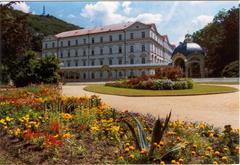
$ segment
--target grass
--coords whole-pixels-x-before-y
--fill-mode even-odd
[[[199,84],[214,84],[227,85],[239,85],[239,82],[196,82]]]
[[[194,85],[193,89],[177,90],[150,90],[134,89],[124,88],[112,87],[106,86],[102,84],[88,84],[84,89],[84,90],[92,92],[100,93],[105,94],[115,95],[128,96],[173,96],[192,95],[199,95],[208,94],[227,93],[234,92],[238,91],[238,89],[230,87],[222,86],[209,85],[195,84]]]

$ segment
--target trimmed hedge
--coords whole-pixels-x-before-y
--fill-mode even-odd
[[[125,88],[144,89],[151,90],[173,90],[188,89],[192,89],[193,87],[193,83],[190,79],[174,81],[167,79],[157,79],[155,80],[151,79],[147,79],[149,80],[134,81],[134,84],[132,80],[116,81],[117,82],[107,83],[104,85],[108,86]]]

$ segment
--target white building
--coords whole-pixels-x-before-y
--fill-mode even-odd
[[[158,33],[155,24],[146,24],[139,22],[127,22],[129,23],[111,25],[89,29],[83,29],[64,32],[51,36],[45,37],[42,43],[42,57],[53,55],[57,56],[61,62],[61,68],[63,75],[64,81],[102,81],[125,78],[123,77],[140,76],[146,74],[154,74],[155,72],[154,68],[171,63],[171,57],[174,47],[169,42],[167,36],[163,36]]]

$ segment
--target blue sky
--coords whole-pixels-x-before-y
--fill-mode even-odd
[[[184,39],[184,35],[187,33],[191,33],[203,27],[208,23],[211,22],[215,14],[222,9],[229,9],[234,6],[238,7],[238,1],[214,1],[210,2],[204,1],[137,1],[113,1],[109,2],[105,1],[92,1],[88,2],[24,2],[14,7],[17,9],[35,14],[42,14],[43,5],[45,5],[46,13],[82,27],[92,27],[109,24],[119,23],[129,21],[136,21],[136,20],[148,23],[155,23],[160,34],[167,34],[171,43],[177,44]]]

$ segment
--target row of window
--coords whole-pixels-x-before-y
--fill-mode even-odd
[[[145,50],[145,45],[142,45],[141,49],[143,53],[144,51],[145,53],[146,48]],[[134,51],[134,46],[130,46],[130,52],[133,53]],[[120,53],[121,55],[122,51],[122,47],[119,47],[118,49],[118,53]],[[109,49],[109,54],[113,54],[113,51],[111,47]],[[78,57],[78,50],[75,50],[75,57]],[[100,55],[103,55],[103,50],[101,47],[100,51]],[[91,50],[91,55],[95,55],[95,51],[93,50]],[[86,50],[83,50],[83,56],[86,56]],[[70,50],[68,50],[67,56],[70,57]],[[60,52],[60,57],[63,58],[63,52]]]
[[[68,73],[70,74],[66,74],[65,77],[67,79],[80,79],[80,74],[78,73]],[[93,72],[92,71],[90,75],[89,75],[91,79],[95,79],[97,77],[97,73]],[[107,72],[107,76],[108,78],[112,78],[113,75],[112,72]],[[84,80],[87,79],[87,73],[82,73],[82,77]],[[117,75],[119,76],[117,77],[121,77],[120,78],[124,76],[124,75],[120,70]],[[129,76],[132,77],[134,76],[134,72],[132,70],[128,73],[130,73]],[[103,74],[104,74],[101,70],[99,73],[99,77],[102,78],[103,78]],[[141,74],[142,76],[146,75],[145,71],[142,71]]]
[[[134,39],[134,33],[130,33],[130,39]],[[91,43],[93,44],[95,43],[95,39],[93,36],[91,39]],[[122,34],[119,34],[118,39],[120,42],[122,39]],[[109,42],[113,41],[113,38],[111,34],[109,37]],[[70,39],[67,43],[68,43],[67,46],[71,46],[72,44]],[[145,32],[142,32],[141,35],[142,38],[145,38]],[[103,43],[103,38],[101,35],[100,39],[100,43]],[[77,45],[80,43],[77,41],[80,41],[76,39],[75,41],[75,45]],[[55,42],[52,42],[52,48],[55,48]],[[83,41],[84,44],[86,44],[86,38],[84,38]],[[45,43],[45,48],[48,48],[48,43]],[[63,47],[63,41],[60,42],[61,47]]]
[[[67,61],[66,62],[66,66],[69,67],[71,66],[71,61],[69,60]],[[79,64],[79,60],[74,60],[75,67],[76,66],[80,66]],[[113,63],[112,59],[108,59],[108,65],[112,65]],[[118,59],[118,64],[120,65],[124,64],[123,63],[122,59]],[[144,57],[142,58],[141,59],[141,63],[144,64],[146,63],[146,61]],[[100,59],[99,62],[100,65],[104,65],[104,60],[102,59]],[[91,66],[94,66],[95,64],[95,60],[91,60],[90,63]],[[134,58],[130,58],[130,64],[134,64]],[[83,66],[86,66],[86,60],[82,60],[83,64]]]

